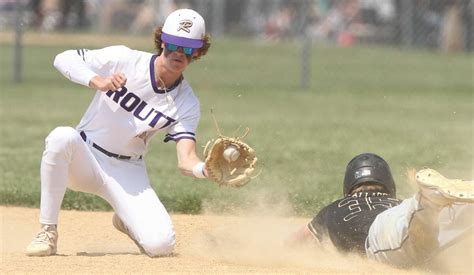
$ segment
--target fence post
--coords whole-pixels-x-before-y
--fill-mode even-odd
[[[311,4],[308,0],[304,0],[301,5],[300,11],[301,17],[301,21],[299,25],[299,31],[298,35],[302,38],[302,44],[303,42],[301,56],[302,57],[301,62],[301,68],[300,87],[305,90],[310,87],[311,77],[311,71],[312,49],[312,40],[310,35],[307,31],[308,22],[309,18],[308,15],[311,8]]]
[[[207,20],[209,16],[209,11],[208,7],[210,4],[208,0],[199,0],[201,1],[197,1],[196,5],[196,9],[206,21],[207,23]],[[208,33],[207,28],[208,30],[208,26],[206,23],[206,30]]]
[[[413,22],[414,10],[414,5],[412,0],[401,0],[400,5],[400,15],[399,20],[401,36],[402,45],[407,46],[412,46],[414,41],[414,32],[413,28],[414,28]]]
[[[225,29],[225,9],[226,1],[218,0],[213,0],[212,3],[212,30],[213,34],[217,36],[223,33]]]
[[[15,32],[14,55],[14,80],[13,78],[14,83],[20,83],[22,80],[22,42],[21,44],[22,36],[22,0],[16,0],[15,7]]]

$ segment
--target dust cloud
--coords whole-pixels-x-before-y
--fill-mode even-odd
[[[227,219],[228,215],[220,213],[221,221],[216,225],[211,226],[205,230],[196,234],[195,238],[188,244],[182,253],[208,260],[244,265],[264,267],[282,270],[291,269],[296,267],[321,272],[372,272],[376,270],[384,270],[384,272],[394,272],[400,270],[368,260],[364,256],[341,254],[332,247],[322,246],[313,241],[303,246],[289,247],[286,241],[290,235],[309,222],[312,218],[301,218],[295,217],[290,202],[283,199],[276,203],[270,203],[270,194],[264,191],[259,191],[251,199],[254,203],[254,207],[234,212],[231,218]],[[209,211],[204,215],[216,215]]]

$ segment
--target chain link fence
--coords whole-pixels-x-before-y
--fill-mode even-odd
[[[208,31],[214,36],[238,36],[269,40],[277,40],[310,38],[313,43],[321,43],[343,46],[376,44],[393,46],[414,47],[425,49],[440,49],[446,51],[472,51],[474,39],[473,23],[474,5],[471,0],[187,0],[47,0],[0,0],[0,29],[12,29],[19,16],[22,28],[44,32],[59,31],[81,31],[85,32],[147,34],[151,32],[155,26],[161,25],[168,14],[175,9],[187,7],[197,10],[206,20]]]

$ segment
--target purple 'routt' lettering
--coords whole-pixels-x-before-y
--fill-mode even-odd
[[[118,91],[107,91],[106,95],[121,106],[125,111],[129,112],[133,112],[133,116],[143,121],[147,120],[154,111],[155,115],[148,125],[153,128],[157,125],[161,118],[165,119],[167,121],[159,128],[161,129],[167,127],[176,121],[151,107],[148,106],[148,103],[143,100],[138,96],[133,93],[127,93],[128,91],[127,87],[123,87]],[[149,107],[148,113],[143,117],[141,112]]]
[[[138,96],[133,93],[129,93],[121,100],[120,104],[126,111],[130,112],[139,104],[141,100]],[[129,104],[130,100],[132,102]]]
[[[145,107],[149,105],[144,101],[143,100],[135,110],[133,114],[134,114],[134,116],[143,121],[147,119],[154,110],[155,112],[155,109],[150,107],[150,109],[148,113],[145,117],[142,117],[140,114]]]
[[[122,87],[121,90],[113,91],[109,90],[106,94],[109,98],[110,97],[113,95],[113,98],[112,98],[116,103],[120,103],[119,102],[120,97],[124,96],[127,91],[128,91],[126,87]]]
[[[155,127],[160,118],[164,117],[167,121],[164,125],[159,128],[161,129],[168,126],[173,122],[175,121],[174,119],[170,118],[167,116],[158,111],[155,110],[156,114],[155,116],[149,124],[153,129],[154,125]]]

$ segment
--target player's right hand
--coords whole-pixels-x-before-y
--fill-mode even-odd
[[[125,86],[127,80],[126,76],[123,73],[119,72],[107,77],[97,76],[96,76],[91,79],[89,85],[92,88],[102,91],[106,92],[109,91],[116,91]]]

